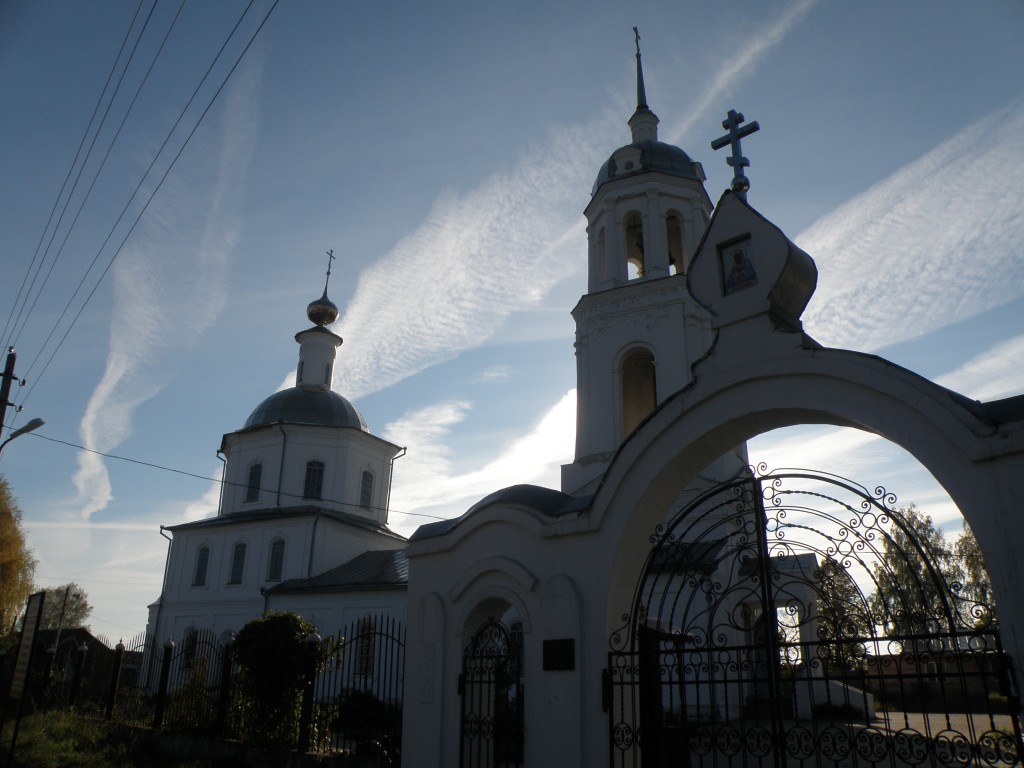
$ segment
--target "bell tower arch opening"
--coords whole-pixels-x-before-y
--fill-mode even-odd
[[[632,349],[623,356],[620,372],[621,390],[621,428],[623,437],[629,435],[640,423],[648,415],[654,410],[657,404],[656,366],[654,356],[649,349],[641,347]]]

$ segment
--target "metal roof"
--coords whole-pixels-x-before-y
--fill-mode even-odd
[[[368,428],[362,416],[351,402],[335,392],[320,388],[297,386],[276,393],[265,399],[252,413],[244,425],[245,429],[281,423],[355,428],[368,433]]]
[[[310,578],[287,580],[267,590],[268,593],[295,592],[317,592],[346,591],[371,589],[406,588],[408,581],[408,562],[405,550],[390,550],[368,551],[341,565]]]

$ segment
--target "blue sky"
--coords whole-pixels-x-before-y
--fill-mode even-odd
[[[115,637],[143,629],[146,605],[159,595],[166,545],[158,527],[213,514],[217,488],[206,480],[81,453],[60,440],[203,476],[220,476],[219,441],[292,374],[305,306],[321,289],[328,248],[337,254],[330,295],[342,310],[337,390],[355,401],[374,432],[410,449],[395,467],[391,523],[405,534],[432,516],[457,515],[487,492],[521,481],[557,486],[559,464],[572,460],[575,371],[570,310],[586,287],[583,209],[600,164],[629,137],[625,122],[634,107],[632,25],[640,27],[649,102],[661,119],[660,135],[703,163],[715,201],[732,173],[710,144],[730,107],[762,125],[743,145],[752,164],[750,202],[815,258],[821,276],[804,325],[819,342],[882,355],[977,399],[994,399],[1024,391],[1024,71],[1019,50],[1024,13],[1020,2],[813,2],[513,4],[279,2],[129,234],[130,226],[273,0],[256,0],[206,84],[159,156],[160,146],[247,4],[186,2],[73,227],[68,227],[179,4],[160,0],[51,246],[47,222],[137,5],[9,0],[0,6],[0,240],[4,245],[0,314],[6,323],[39,244],[48,281],[15,335],[25,410],[13,423],[40,415],[48,424],[7,447],[0,464],[20,500],[44,587],[77,580],[92,597],[94,630]],[[960,526],[949,500],[903,451],[859,433],[815,427],[765,435],[752,442],[752,455],[774,466],[813,465],[886,487],[930,512],[953,533]],[[58,320],[92,259],[100,257],[82,285],[87,293],[124,239],[120,252],[47,368],[43,366],[82,304],[82,292]]]

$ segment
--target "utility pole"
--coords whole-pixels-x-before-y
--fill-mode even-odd
[[[7,409],[14,406],[10,399],[11,383],[17,380],[21,387],[26,383],[24,379],[19,380],[14,371],[16,356],[13,346],[8,348],[4,370],[0,379],[0,431],[7,418]],[[34,418],[18,430],[13,430],[7,439],[0,442],[0,452],[8,443],[21,435],[36,429],[45,423],[42,419]],[[21,406],[15,406],[16,413],[21,410]]]
[[[0,384],[0,421],[6,422],[7,414],[7,409],[13,405],[10,401],[10,395],[11,383],[17,378],[14,372],[14,368],[16,360],[16,355],[13,346],[9,347],[4,370]]]

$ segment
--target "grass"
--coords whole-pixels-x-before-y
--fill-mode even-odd
[[[213,764],[207,760],[168,761],[146,750],[122,729],[111,726],[105,722],[70,711],[53,711],[22,717],[12,768],[213,768]],[[4,728],[0,742],[0,758],[7,759],[13,734],[13,719],[9,719]]]

